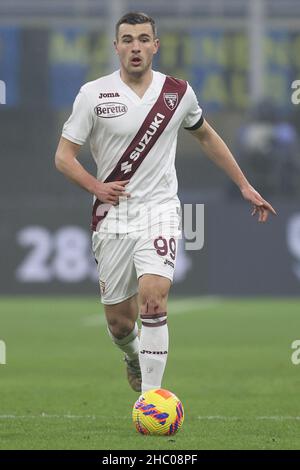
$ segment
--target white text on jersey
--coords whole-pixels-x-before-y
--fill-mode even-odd
[[[134,161],[136,161],[144,150],[150,141],[157,131],[161,124],[166,117],[160,113],[157,113],[153,120],[148,129],[132,153],[131,153],[129,158]],[[131,171],[132,164],[127,161],[121,164],[121,170],[125,174]]]

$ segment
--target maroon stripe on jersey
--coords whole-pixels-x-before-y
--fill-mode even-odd
[[[128,180],[133,176],[168,124],[179,104],[187,89],[187,82],[171,77],[166,77],[165,81],[160,94],[157,100],[145,119],[139,130],[121,157],[116,166],[104,182],[110,182],[124,180]],[[102,203],[100,200],[96,199],[93,206],[92,217],[92,230],[96,231],[98,225],[106,216],[111,205]]]
[[[167,312],[161,312],[163,313],[151,314],[141,314],[140,317],[142,319],[154,319],[166,316],[167,314]]]
[[[160,322],[153,323],[143,322],[142,320],[142,325],[148,327],[157,327],[165,325],[167,322],[167,320],[164,320]]]

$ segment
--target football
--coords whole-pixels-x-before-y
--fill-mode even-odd
[[[135,403],[133,407],[132,416],[135,427],[138,432],[145,435],[174,435],[180,428],[184,420],[184,410],[181,402],[176,395],[169,391],[164,389],[153,389],[143,393]]]

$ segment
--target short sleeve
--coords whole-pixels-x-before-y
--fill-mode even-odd
[[[79,145],[83,145],[90,134],[93,127],[93,116],[92,109],[90,105],[86,94],[82,88],[81,88],[74,102],[73,107],[72,113],[68,119],[65,123],[63,127],[62,136],[71,141]]]
[[[195,93],[191,86],[188,83],[187,92],[188,96],[187,97],[189,101],[188,106],[188,110],[183,122],[184,128],[188,130],[195,130],[201,126],[202,125],[204,121],[201,107],[200,107]]]

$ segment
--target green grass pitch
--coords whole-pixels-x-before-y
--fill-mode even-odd
[[[106,332],[102,307],[96,298],[1,298],[0,303],[0,339],[6,343],[7,365],[0,365],[0,449],[7,449],[181,449],[299,449],[300,403],[299,399],[300,377],[300,365],[293,365],[291,360],[293,340],[300,339],[300,299],[232,299],[205,298],[171,299],[169,305],[170,350],[163,386],[177,394],[184,404],[185,420],[181,431],[173,437],[142,436],[136,433],[131,420],[131,409],[138,396],[128,386],[121,354],[112,344]]]

